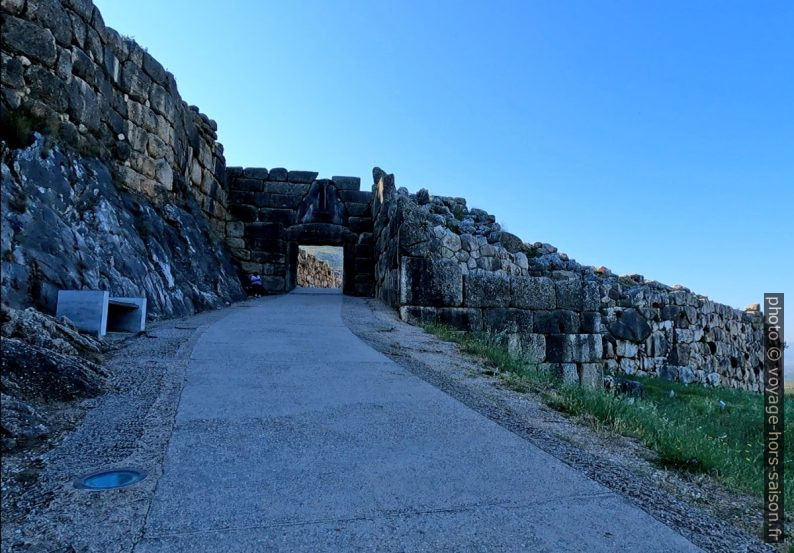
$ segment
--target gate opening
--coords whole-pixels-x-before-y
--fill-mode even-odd
[[[326,288],[332,288],[341,289],[343,284],[344,270],[344,255],[342,247],[335,246],[299,245],[298,249],[296,279],[295,283],[297,287]]]

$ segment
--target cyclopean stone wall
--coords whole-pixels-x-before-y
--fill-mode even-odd
[[[144,49],[105,25],[99,12],[89,0],[1,0],[0,9],[2,19],[0,113],[2,136],[2,303],[19,308],[34,306],[46,312],[53,312],[59,288],[106,289],[117,295],[147,296],[152,317],[181,316],[243,298],[243,293],[231,254],[222,239],[226,230],[225,164],[222,146],[216,142],[216,124],[180,99],[174,77]]]
[[[223,234],[226,221],[223,148],[217,141],[216,124],[180,98],[174,76],[134,41],[106,26],[99,11],[90,0],[30,0],[26,2],[3,0],[2,5],[2,92],[0,100],[5,125],[16,125],[22,120],[32,121],[48,138],[108,162],[117,181],[130,190],[141,192],[157,202],[186,191],[192,194],[219,234]]]
[[[317,173],[309,171],[288,171],[282,168],[271,169],[230,167],[227,171],[229,187],[229,211],[233,221],[228,224],[227,242],[245,272],[262,274],[265,287],[270,293],[282,293],[292,289],[297,285],[298,248],[300,244],[343,246],[344,260],[343,290],[346,294],[367,296],[372,294],[373,252],[372,248],[371,191],[360,191],[360,179],[356,177],[334,177],[330,179],[317,179]]]
[[[669,287],[656,282],[647,281],[641,276],[619,277],[609,274],[602,274],[601,279],[605,366],[610,370],[619,370],[627,374],[653,374],[686,382],[700,382],[761,391],[763,355],[762,346],[763,317],[756,304],[743,311],[714,302],[681,286]]]
[[[334,288],[341,288],[342,284],[342,280],[340,276],[336,274],[328,263],[315,257],[315,256],[300,248],[298,255],[297,276],[296,284],[299,287]]]
[[[511,350],[522,353],[541,370],[555,373],[568,382],[600,387],[604,371],[656,375],[685,382],[697,382],[756,390],[761,390],[761,315],[757,310],[740,311],[696,295],[681,287],[670,287],[635,276],[618,277],[603,269],[582,266],[549,244],[529,244],[502,230],[493,216],[479,209],[469,209],[462,198],[433,197],[424,189],[414,195],[395,187],[394,177],[377,168],[373,172],[374,179],[372,212],[375,247],[375,296],[398,309],[402,319],[414,323],[440,323],[463,330],[495,332]]]

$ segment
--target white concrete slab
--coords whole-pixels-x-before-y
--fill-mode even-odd
[[[64,316],[74,323],[77,328],[83,331],[95,333],[99,336],[105,336],[107,329],[107,320],[109,292],[105,291],[77,290],[59,290],[58,295],[56,317]]]
[[[73,322],[78,329],[87,332],[95,333],[100,337],[105,335],[107,331],[116,332],[140,332],[145,330],[147,298],[131,297],[111,297],[108,291],[82,290],[59,290],[58,297],[56,316],[64,316]]]

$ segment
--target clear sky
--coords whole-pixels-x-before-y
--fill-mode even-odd
[[[469,205],[493,212],[504,227],[527,241],[550,242],[582,263],[607,266],[618,274],[639,273],[668,284],[678,283],[738,308],[762,301],[764,291],[788,293],[789,314],[794,312],[794,3],[790,1],[597,1],[433,2],[198,0],[96,0],[108,25],[135,39],[176,76],[182,97],[217,121],[229,165],[316,170],[323,176],[356,175],[369,187],[373,165],[395,173],[397,186],[468,198]],[[788,316],[787,340],[794,344],[794,315]]]

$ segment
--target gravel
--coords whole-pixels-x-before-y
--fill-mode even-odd
[[[146,516],[159,476],[184,380],[184,373],[194,342],[209,324],[233,311],[228,309],[153,324],[145,334],[138,336],[110,335],[114,353],[108,355],[105,368],[111,375],[107,394],[75,404],[64,404],[60,416],[64,428],[74,427],[42,447],[3,457],[3,528],[0,550],[4,553],[40,552],[103,553],[130,552],[141,535]],[[99,492],[75,489],[73,480],[94,471],[121,467],[141,468],[148,473],[147,478],[137,485],[115,490]]]

